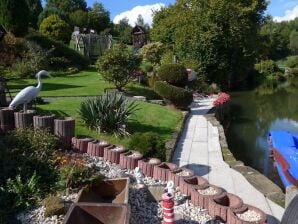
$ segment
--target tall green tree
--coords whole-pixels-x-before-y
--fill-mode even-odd
[[[129,23],[129,19],[126,17],[125,17],[119,21],[119,23],[114,25],[114,30],[116,35],[122,43],[127,44],[132,44],[132,35],[131,37],[132,28]]]
[[[38,20],[37,25],[40,26],[40,25],[43,20],[51,15],[57,15],[62,19],[65,21],[68,21],[68,15],[62,10],[58,8],[54,7],[46,7],[40,14],[38,17]]]
[[[85,0],[47,0],[47,5],[45,6],[50,7],[57,8],[64,11],[67,15],[68,14],[75,11],[80,9],[81,10],[86,11],[87,9],[87,4]]]
[[[293,30],[290,35],[290,47],[291,51],[295,54],[298,54],[298,31],[294,30]]]
[[[267,2],[264,0],[251,0],[247,1],[241,0],[178,0],[174,6],[156,13],[157,19],[154,19],[153,28],[151,32],[154,40],[172,44],[174,50],[178,55],[182,59],[196,60],[199,65],[199,73],[205,75],[209,81],[216,82],[225,88],[229,88],[245,77],[253,67],[255,60],[259,43],[259,30],[264,21],[264,13],[266,9]]]
[[[0,3],[0,24],[2,24],[6,30],[11,32],[15,35],[18,36],[22,36],[26,34],[28,29],[29,19],[29,9],[26,0],[1,0]]]
[[[26,0],[27,3],[29,8],[29,26],[36,29],[38,28],[37,24],[38,20],[38,17],[41,12],[42,12],[43,8],[40,0]]]
[[[77,10],[75,11],[71,13],[70,13],[69,17],[70,23],[74,26],[83,27],[87,27],[88,25],[88,12],[86,12],[82,10]]]
[[[89,23],[89,27],[90,29],[94,29],[99,33],[109,27],[110,23],[110,13],[104,7],[102,3],[96,2],[93,5],[93,6],[89,12],[88,13]]]

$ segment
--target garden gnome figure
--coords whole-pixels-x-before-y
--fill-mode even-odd
[[[174,188],[174,182],[172,181],[168,181],[166,187],[166,192],[172,194],[173,196],[175,191]]]
[[[143,180],[144,176],[142,172],[139,167],[136,167],[134,171],[134,175],[136,179],[137,183],[137,187],[140,188],[144,187],[144,183]]]

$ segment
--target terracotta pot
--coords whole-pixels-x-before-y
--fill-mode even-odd
[[[104,148],[109,146],[109,144],[108,143],[104,141],[95,140],[90,142],[89,141],[87,149],[87,153],[91,156],[103,157],[104,155]]]
[[[180,188],[180,183],[183,179],[184,178],[188,177],[188,178],[193,176],[194,174],[195,173],[191,170],[186,168],[180,168],[180,167],[176,169],[171,171],[169,174],[168,179],[168,181],[173,181],[175,186],[177,187],[178,185]]]
[[[130,210],[130,206],[126,204],[119,204],[97,203],[74,203],[70,208],[67,213],[64,219],[64,224],[91,224],[102,223],[125,224],[129,224],[130,216],[131,212]]]
[[[183,178],[181,179],[179,188],[182,193],[188,196],[191,196],[191,192],[193,187],[195,187],[199,189],[204,189],[208,187],[209,185],[209,184],[208,180],[203,177],[199,176],[192,176],[194,177],[189,177]]]
[[[223,189],[218,187],[214,185],[209,184],[205,189],[201,189],[196,186],[193,186],[191,192],[191,202],[195,205],[205,209],[208,209],[209,207],[209,203],[211,199],[216,198],[224,197],[226,194]],[[209,189],[207,188],[211,187],[215,189],[216,193],[211,195],[207,195],[199,192],[199,191],[203,191]]]
[[[72,140],[72,149],[74,152],[81,153],[87,153],[88,143],[93,141],[93,139],[89,138],[79,138],[73,137]]]
[[[164,162],[159,165],[155,166],[154,167],[153,174],[153,178],[156,179],[163,181],[168,181],[169,173],[173,170],[178,168],[178,166],[177,165],[173,163],[168,163]]]
[[[68,117],[66,118],[58,119],[54,119],[54,133],[59,139],[59,141],[63,148],[68,149],[72,148],[71,147],[71,141],[74,136],[75,132],[75,120],[72,118]]]
[[[153,174],[154,166],[158,165],[162,162],[159,159],[155,158],[146,158],[138,161],[138,166],[142,171],[145,176],[153,177]]]
[[[53,115],[39,115],[33,116],[33,125],[34,129],[38,129],[36,128],[42,129],[46,129],[51,133],[53,134],[54,132],[54,121],[55,115],[51,114]]]
[[[17,128],[21,128],[25,129],[26,128],[33,127],[33,117],[35,113],[35,111],[29,111],[29,109],[26,113],[22,112],[16,112],[14,113],[15,123],[15,127]]]
[[[126,150],[123,146],[119,145],[111,145],[109,146],[104,148],[104,159],[110,161],[112,163],[114,163],[119,164],[120,158],[120,154],[121,154],[127,151]]]
[[[210,200],[208,210],[210,215],[214,218],[219,218],[223,221],[226,222],[227,220],[227,214],[229,209],[238,209],[242,207],[243,206],[243,202],[242,199],[235,195],[230,193],[226,193],[224,197],[214,198]]]
[[[138,164],[138,162],[143,156],[142,154],[137,151],[134,151],[132,150],[125,153],[120,154],[120,159],[119,164],[122,169],[128,169],[132,170],[136,168]]]
[[[242,208],[238,209],[229,209],[227,213],[227,223],[232,224],[266,224],[267,222],[267,215],[261,210],[255,207],[245,204],[243,204]],[[246,221],[241,219],[236,215],[238,214],[242,214],[248,211],[248,210],[253,211],[259,214],[260,216],[260,220],[256,221]]]

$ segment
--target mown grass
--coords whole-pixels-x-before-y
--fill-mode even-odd
[[[181,112],[170,108],[148,103],[142,102],[138,102],[138,109],[136,113],[132,118],[129,124],[130,132],[147,132],[151,131],[159,134],[163,140],[168,141],[172,134],[181,121],[182,120],[182,116]],[[130,137],[121,138],[119,139],[112,135],[109,135],[90,130],[84,125],[77,112],[80,104],[83,100],[79,99],[71,100],[64,100],[58,99],[48,104],[38,106],[38,109],[47,112],[55,113],[58,116],[70,116],[76,119],[76,136],[87,136],[98,139],[105,140],[111,143],[118,144],[122,144],[127,147]]]

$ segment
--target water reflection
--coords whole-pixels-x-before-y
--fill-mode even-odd
[[[298,133],[298,84],[297,80],[293,80],[293,81],[277,88],[273,88],[266,86],[261,87],[253,91],[237,92],[231,93],[232,99],[230,113],[230,121],[226,133],[229,146],[236,158],[255,168],[264,174],[269,175],[271,171],[271,167],[269,165],[269,152],[266,137],[269,130],[287,130],[291,132]]]

